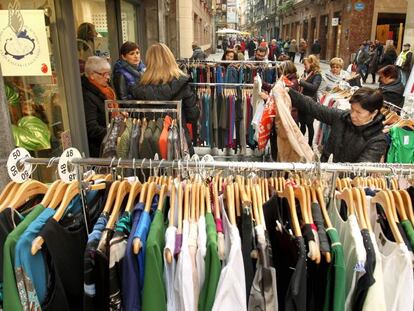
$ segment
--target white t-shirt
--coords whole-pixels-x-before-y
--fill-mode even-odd
[[[176,235],[177,227],[169,226],[166,231],[165,234],[164,261],[164,280],[166,288],[167,302],[167,311],[176,311],[175,304],[174,280],[176,266],[176,262],[174,256]],[[169,250],[172,256],[172,261],[169,265],[165,253],[166,250]]]
[[[380,224],[376,220],[373,224],[373,229],[378,247],[380,254],[381,252],[384,286],[384,293],[387,311],[412,310],[414,309],[414,286],[413,265],[410,252],[404,243],[399,244],[387,239],[383,232]],[[375,205],[369,204],[371,220],[378,218]]]
[[[199,287],[200,291],[203,287],[205,278],[205,264],[206,248],[207,238],[206,227],[205,216],[200,216],[198,222],[198,230],[197,247],[196,262],[198,274]]]
[[[340,239],[340,241],[343,246],[345,259],[346,275],[346,294],[345,309],[350,311],[352,306],[351,304],[353,295],[357,282],[365,273],[366,252],[358,223],[355,215],[349,215],[347,221],[343,221],[339,213],[340,201],[336,201],[337,207],[331,202],[328,212],[333,225],[337,229]]]
[[[220,203],[226,246],[226,257],[224,261],[224,267],[222,268],[216,292],[215,301],[212,310],[214,311],[231,310],[247,310],[246,299],[245,277],[243,260],[241,248],[241,240],[237,226],[231,224],[227,216],[224,207]]]

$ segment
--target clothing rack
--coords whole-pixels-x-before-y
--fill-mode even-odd
[[[383,103],[386,106],[392,110],[402,111],[404,110],[403,108],[393,104],[390,102],[384,100]]]
[[[233,83],[189,83],[190,86],[211,86],[209,87],[216,86],[220,86],[224,88],[229,87],[233,88],[234,87],[249,88],[253,88],[254,84]]]
[[[177,62],[182,63],[196,64],[199,63],[207,63],[226,64],[230,64],[239,63],[246,64],[244,63],[264,64],[278,64],[283,62],[277,61],[270,61],[264,60],[266,61],[248,60],[193,60],[195,61],[190,60],[186,60],[178,59]]]
[[[374,173],[410,174],[414,173],[414,164],[399,164],[377,163],[320,163],[316,162],[312,163],[276,162],[245,162],[223,161],[212,161],[174,160],[174,161],[142,159],[92,158],[76,158],[71,160],[71,165],[86,166],[95,166],[115,168],[130,168],[134,169],[149,168],[170,168],[185,169],[189,168],[245,170],[260,171],[296,171],[311,172],[315,170],[319,171],[332,172],[353,173],[357,174]],[[59,158],[23,158],[24,162],[36,165],[54,165],[59,162]]]

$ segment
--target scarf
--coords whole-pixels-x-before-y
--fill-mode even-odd
[[[105,97],[108,100],[112,100],[112,101],[116,100],[116,96],[114,91],[109,85],[107,86],[103,86],[95,82],[97,81],[90,79],[88,79],[90,83],[96,87]],[[110,108],[118,108],[119,106],[116,102],[113,102],[107,106]],[[111,116],[114,117],[120,113],[116,112],[113,112],[112,111]]]

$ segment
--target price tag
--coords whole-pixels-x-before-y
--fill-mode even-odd
[[[403,145],[409,145],[410,143],[410,137],[407,135],[405,135],[403,139]]]
[[[23,161],[23,159],[32,157],[29,152],[23,148],[15,148],[10,154],[8,158],[7,164],[7,168],[9,176],[12,180],[17,183],[22,183],[29,179],[31,175],[32,171],[32,165]]]
[[[58,166],[58,170],[59,176],[62,181],[66,183],[70,183],[76,180],[77,178],[77,172],[75,166],[71,165],[71,160],[76,158],[80,158],[82,157],[79,151],[75,148],[69,148],[65,150],[64,151],[59,160]]]

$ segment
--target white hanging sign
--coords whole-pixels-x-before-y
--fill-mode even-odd
[[[15,148],[10,154],[8,158],[7,165],[8,174],[12,181],[18,183],[22,183],[28,180],[31,175],[32,171],[32,165],[23,161],[26,158],[30,158],[31,156],[27,150],[23,148]]]
[[[45,23],[45,16],[43,10],[20,10],[20,6],[17,1],[12,1],[9,5],[9,10],[0,10],[0,64],[3,76],[49,76],[52,74],[50,62],[49,48]]]
[[[77,171],[75,167],[71,164],[71,160],[76,158],[80,158],[82,157],[80,151],[75,148],[71,148],[64,150],[64,151],[59,160],[58,166],[58,170],[59,176],[62,181],[66,183],[70,183],[76,180],[77,178]]]

